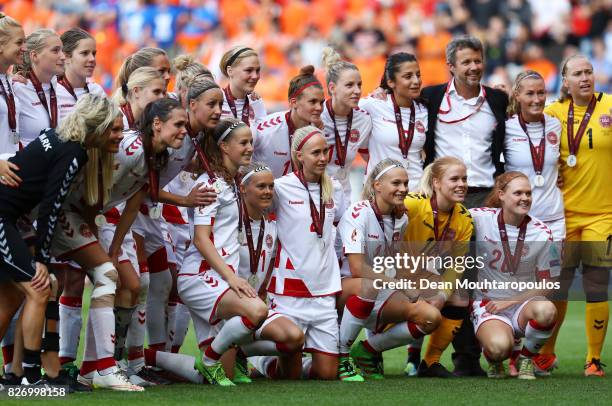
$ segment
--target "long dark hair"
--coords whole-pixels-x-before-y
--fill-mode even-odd
[[[145,153],[149,160],[148,165],[153,165],[158,170],[163,168],[167,165],[169,152],[166,150],[158,154],[154,154],[152,145],[153,133],[153,124],[156,117],[165,122],[169,119],[171,112],[176,109],[183,109],[179,101],[171,98],[162,98],[148,104],[145,108],[139,123],[139,129],[141,136]],[[189,142],[187,140],[183,142]]]
[[[232,183],[234,180],[223,164],[223,158],[219,144],[219,140],[228,129],[232,128],[229,133],[225,137],[223,141],[225,142],[229,141],[234,134],[235,130],[247,126],[242,121],[234,118],[227,118],[220,121],[214,129],[199,139],[201,148],[206,154],[211,168],[216,174],[221,175],[226,182]],[[203,167],[199,170],[203,171]]]

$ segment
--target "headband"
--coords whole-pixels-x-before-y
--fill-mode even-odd
[[[502,191],[506,188],[509,183],[515,179],[522,177],[528,179],[528,178],[525,174],[521,173],[519,174],[517,174],[509,179],[509,180],[502,185],[500,186],[500,190],[502,190]]]
[[[259,166],[255,168],[246,173],[242,178],[241,182],[243,183],[247,181],[247,179],[254,175],[254,174],[265,171],[271,172],[271,170],[269,167],[265,166]]]
[[[296,90],[291,94],[289,95],[289,99],[297,98],[305,89],[311,86],[317,85],[322,87],[321,83],[318,81],[312,81],[303,85]]]
[[[536,72],[532,72],[519,79],[514,86],[518,88],[518,85],[524,80],[528,78],[534,78],[543,79],[543,78],[540,74]]]
[[[400,168],[405,169],[402,165],[398,164],[392,164],[386,167],[380,172],[375,176],[374,181],[378,181],[384,174],[395,168]]]
[[[308,140],[313,136],[317,134],[322,134],[320,130],[316,130],[311,132],[307,135],[304,138],[299,144],[296,149],[296,151],[300,151]]]
[[[237,121],[224,131],[220,137],[217,141],[218,146],[221,142],[223,142],[226,137],[235,129],[240,126],[246,126],[246,124],[241,121]]]
[[[229,59],[226,65],[226,68],[232,66],[238,57],[240,55],[245,52],[249,50],[252,50],[252,48],[251,48],[246,47],[241,49],[232,55]]]

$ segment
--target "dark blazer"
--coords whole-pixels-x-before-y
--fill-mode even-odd
[[[494,177],[504,172],[504,165],[500,161],[500,157],[503,151],[505,132],[506,111],[508,104],[508,99],[507,95],[504,91],[484,86],[486,90],[486,99],[495,117],[497,124],[493,132],[492,150],[492,160],[496,169]],[[426,157],[425,166],[434,161],[435,153],[435,145],[434,141],[438,112],[443,99],[447,85],[447,83],[423,88],[421,95],[428,110],[428,128],[426,136],[425,148]]]

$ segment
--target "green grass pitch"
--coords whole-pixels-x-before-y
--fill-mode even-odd
[[[104,405],[186,405],[190,404],[207,405],[383,405],[487,405],[522,404],[534,406],[567,404],[612,405],[612,368],[607,369],[609,374],[606,378],[584,378],[582,374],[586,348],[584,328],[584,303],[572,302],[559,337],[557,353],[560,358],[560,369],[555,370],[553,377],[527,382],[514,379],[498,380],[489,380],[485,378],[469,378],[445,380],[437,379],[407,378],[402,375],[405,358],[405,349],[398,349],[385,353],[385,367],[387,374],[384,381],[371,381],[363,383],[326,382],[318,381],[293,381],[277,382],[261,379],[250,385],[231,388],[222,388],[203,385],[178,384],[147,389],[145,393],[121,393],[104,390],[98,390],[88,394],[74,394],[65,399],[9,400],[2,398],[1,405],[45,404]],[[196,348],[193,332],[191,328],[181,352],[195,354]],[[612,359],[610,337],[604,349],[603,361]],[[448,368],[452,367],[448,349],[441,360]]]

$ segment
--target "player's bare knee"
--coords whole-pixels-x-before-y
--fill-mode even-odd
[[[495,362],[502,361],[506,359],[510,356],[512,349],[513,343],[506,339],[506,337],[498,336],[494,336],[488,338],[487,343],[484,343],[483,348],[486,355],[490,360]]]
[[[268,310],[266,305],[263,301],[259,300],[255,300],[252,306],[251,312],[251,316],[249,317],[253,323],[259,325],[263,323],[266,319],[268,314]]]
[[[539,325],[546,326],[552,325],[556,321],[557,313],[556,308],[552,302],[548,301],[542,301],[537,303],[534,309],[534,319]]]
[[[419,325],[419,327],[424,333],[429,334],[437,328],[441,321],[441,314],[439,310],[435,307],[431,305],[427,305],[423,310],[423,316],[422,321]]]
[[[96,308],[105,307],[113,307],[114,305],[115,293],[118,279],[118,273],[111,262],[107,262],[95,267],[91,271],[93,278],[94,287],[92,291],[91,300],[91,306]]]
[[[46,307],[49,299],[51,296],[51,291],[50,286],[42,291],[33,289],[30,284],[26,289],[26,300],[35,305],[39,307]]]
[[[303,347],[305,341],[305,337],[303,331],[296,326],[286,330],[286,337],[285,344],[287,348],[291,352],[295,352],[300,351]]]

